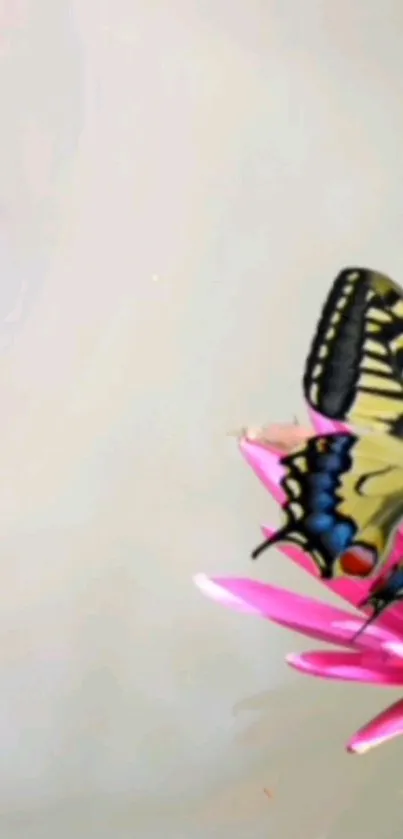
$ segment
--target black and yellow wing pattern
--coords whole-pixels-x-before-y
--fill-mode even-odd
[[[387,557],[392,537],[403,516],[403,292],[391,279],[377,272],[361,268],[344,269],[336,278],[323,308],[306,363],[303,381],[304,394],[310,406],[329,418],[350,424],[352,432],[314,436],[296,451],[282,458],[284,473],[282,484],[286,497],[283,526],[252,553],[255,559],[265,548],[282,541],[294,543],[311,556],[321,577],[330,579],[341,574],[363,577],[378,573]],[[397,588],[389,583],[388,594]]]
[[[403,291],[390,278],[369,269],[352,268],[343,270],[337,277],[323,308],[307,360],[303,380],[304,395],[309,405],[328,418],[347,422],[357,427],[379,431],[403,438]]]
[[[320,576],[329,579],[343,574],[366,577],[378,569],[386,555],[393,534],[403,514],[403,442],[384,435],[376,434],[361,437],[347,432],[311,437],[304,446],[281,460],[285,472],[281,483],[287,497],[284,507],[285,523],[272,537],[261,544],[252,554],[255,559],[266,548],[279,542],[293,542],[312,557]]]

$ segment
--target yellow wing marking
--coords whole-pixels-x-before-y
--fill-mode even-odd
[[[359,383],[359,387],[369,390],[376,390],[381,384],[384,391],[399,393],[402,396],[402,384],[395,380],[390,378],[383,378],[380,380],[377,376],[368,374],[364,372],[360,375]],[[378,396],[374,393],[374,400],[378,400]]]
[[[364,344],[364,350],[371,353],[378,354],[382,356],[387,356],[387,350],[385,346],[376,341],[371,339],[367,339]]]
[[[341,477],[338,493],[340,500],[338,508],[342,514],[353,518],[357,525],[358,533],[356,540],[364,542],[375,548],[381,562],[385,560],[392,536],[403,517],[403,442],[386,434],[369,434],[360,438],[356,445],[352,456],[353,460],[351,469]]]
[[[365,371],[371,371],[383,373],[390,374],[390,365],[386,362],[379,359],[379,360],[370,356],[366,356],[365,359],[365,368],[364,366]],[[362,378],[359,383],[362,384]]]
[[[380,323],[389,323],[392,319],[390,313],[381,309],[372,307],[367,312],[367,317]]]

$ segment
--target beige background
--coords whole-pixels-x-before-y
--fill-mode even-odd
[[[3,317],[13,308],[22,279],[29,287],[15,326],[3,326],[5,350],[1,357],[0,511],[1,547],[0,839],[163,837],[167,839],[352,839],[402,836],[403,743],[398,741],[361,759],[345,755],[343,744],[357,727],[399,695],[394,691],[312,682],[287,670],[282,657],[305,642],[264,622],[230,613],[204,599],[191,583],[196,571],[247,574],[318,593],[316,587],[274,553],[253,566],[247,556],[260,537],[259,522],[275,520],[275,509],[224,433],[240,423],[303,418],[300,381],[302,362],[326,287],[341,266],[357,262],[403,276],[403,8],[399,0],[304,0],[165,0],[76,0],[70,10],[63,0],[2,2],[0,203],[4,256],[2,271]]]

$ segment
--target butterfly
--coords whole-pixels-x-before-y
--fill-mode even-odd
[[[330,579],[342,574],[363,577],[378,574],[386,560],[395,530],[403,518],[403,290],[392,280],[380,273],[365,268],[352,268],[341,271],[335,280],[323,307],[305,364],[303,387],[305,399],[312,408],[328,418],[348,424],[353,430],[312,437],[280,460],[285,470],[282,485],[286,496],[283,526],[252,553],[254,559],[269,546],[285,541],[296,544],[311,557],[321,577]],[[378,614],[385,594],[388,604],[403,592],[403,570],[396,589],[397,571],[376,603],[374,599],[368,602]]]

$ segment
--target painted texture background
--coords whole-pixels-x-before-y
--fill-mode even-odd
[[[342,744],[358,726],[392,699],[378,690],[310,682],[286,669],[282,656],[304,642],[262,622],[227,612],[202,598],[190,580],[197,571],[248,574],[316,593],[318,588],[273,552],[253,567],[247,556],[260,537],[259,522],[274,520],[277,512],[224,433],[241,423],[304,417],[300,388],[301,366],[321,302],[336,271],[348,263],[368,264],[402,280],[403,164],[403,8],[399,1],[265,0],[231,1],[75,0],[2,0],[1,8],[0,287],[0,475],[1,586],[0,625],[0,838],[9,839],[163,837],[167,839],[319,839],[400,837],[402,828],[402,743],[398,741],[362,759],[345,755]]]

